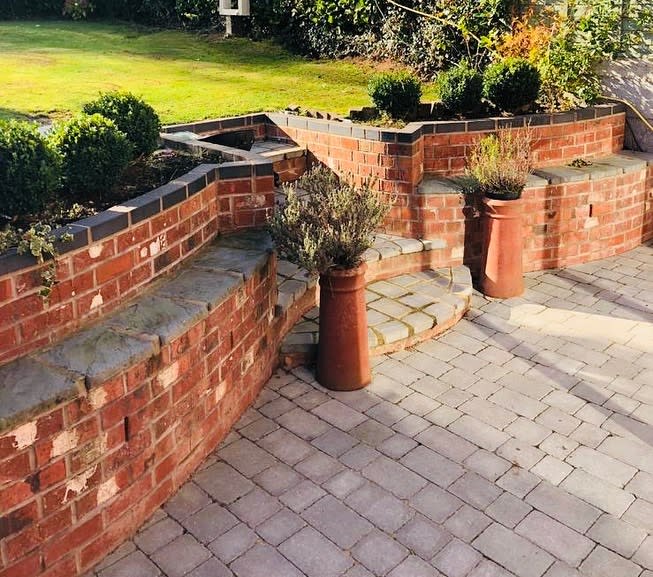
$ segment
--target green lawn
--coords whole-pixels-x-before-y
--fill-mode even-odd
[[[164,123],[170,123],[282,108],[290,104],[342,113],[350,108],[368,104],[366,82],[374,68],[369,64],[344,61],[311,61],[292,55],[272,42],[253,42],[242,39],[212,39],[178,31],[154,31],[121,24],[58,22],[0,22],[0,117],[46,115],[52,117],[66,116],[80,110],[81,105],[104,90],[126,89],[142,96],[158,111]]]

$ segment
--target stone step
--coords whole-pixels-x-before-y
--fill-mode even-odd
[[[592,159],[590,165],[583,167],[573,167],[568,165],[536,168],[529,177],[526,188],[537,188],[549,185],[554,185],[591,180],[596,180],[642,170],[649,166],[653,165],[653,154],[625,151],[620,153]],[[425,175],[423,182],[419,185],[417,193],[424,195],[459,193],[465,188],[465,177],[444,178]]]
[[[307,152],[306,147],[292,146],[284,148],[278,148],[271,150],[259,152],[260,156],[272,160],[272,162],[276,162],[306,156]]]
[[[280,259],[277,264],[277,274],[278,296],[276,311],[277,316],[282,316],[294,302],[298,301],[308,290],[316,286],[317,279],[295,265]],[[385,234],[377,234],[373,245],[364,255],[365,261],[371,263],[410,254],[444,248],[446,247],[446,242],[438,240],[420,240]]]
[[[463,316],[469,307],[472,290],[472,281],[469,269],[463,266],[404,274],[368,284],[366,288],[368,338],[371,354],[381,354],[402,349],[432,337],[448,329]],[[315,307],[305,314],[283,340],[280,351],[281,363],[288,368],[313,361],[317,351],[319,324],[319,308]]]

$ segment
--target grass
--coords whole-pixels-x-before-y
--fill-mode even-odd
[[[122,24],[56,22],[0,22],[0,68],[3,72],[0,117],[45,116],[56,118],[68,116],[80,110],[82,105],[102,91],[125,89],[140,95],[156,109],[164,124],[283,108],[289,104],[341,113],[369,103],[366,91],[367,82],[375,67],[369,63],[348,61],[312,61],[292,55],[272,42],[254,42],[243,39],[213,39],[179,31],[157,31]]]

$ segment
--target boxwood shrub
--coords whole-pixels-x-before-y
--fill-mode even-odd
[[[388,72],[375,75],[370,79],[368,86],[368,93],[377,109],[395,119],[406,119],[415,114],[419,105],[422,92],[421,82],[416,76],[408,72],[401,71],[399,72]]]
[[[159,117],[153,108],[142,99],[130,93],[124,92],[111,92],[102,94],[95,100],[84,105],[83,110],[86,114],[93,114],[98,113],[114,122],[118,129],[126,135],[131,144],[134,157],[149,154],[155,150],[157,146],[161,125]]]
[[[58,126],[52,134],[52,142],[62,157],[63,169],[63,187],[62,194],[71,196],[78,202],[99,199],[115,185],[127,166],[132,155],[132,149],[126,135],[118,129],[113,121],[99,114],[81,115]]]
[[[484,96],[503,111],[514,112],[533,104],[537,98],[540,90],[541,82],[540,74],[536,67],[524,58],[510,57],[491,64],[484,73],[483,86]]]
[[[438,84],[440,95],[440,99],[446,108],[452,112],[462,114],[472,112],[478,108],[481,101],[483,90],[483,79],[481,74],[470,66],[465,60],[458,65],[441,74],[438,79]]]
[[[58,185],[60,177],[60,164],[58,156],[49,145],[48,141],[41,136],[35,124],[15,121],[0,121],[0,214],[11,217],[33,213],[40,211],[52,196]]]

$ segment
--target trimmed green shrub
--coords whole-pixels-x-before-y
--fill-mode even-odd
[[[132,153],[130,144],[126,136],[118,129],[113,121],[98,114],[81,115],[57,127],[52,136],[52,142],[61,155],[63,163],[63,175],[64,193],[79,201],[90,199],[99,199],[114,186],[129,163]]]
[[[27,122],[7,121],[0,121],[0,214],[11,217],[33,213],[41,210],[52,196],[59,182],[60,176],[60,165],[59,158],[39,132],[36,125]]]
[[[157,146],[161,125],[159,117],[152,107],[141,98],[126,92],[111,92],[102,94],[99,98],[84,105],[83,110],[86,114],[93,114],[98,113],[114,122],[118,129],[126,135],[132,146],[134,157],[153,152]]]
[[[483,89],[483,79],[480,73],[474,69],[465,60],[458,65],[441,74],[438,80],[440,98],[444,106],[452,112],[464,114],[473,111],[478,108],[481,100]]]
[[[378,110],[396,119],[405,119],[416,113],[422,93],[421,83],[417,77],[407,71],[381,73],[374,75],[370,80],[368,86],[368,93],[372,101]]]
[[[538,96],[541,84],[540,73],[534,65],[522,58],[507,58],[492,64],[486,69],[483,80],[483,92],[484,96],[502,110],[512,112],[533,104]]]

